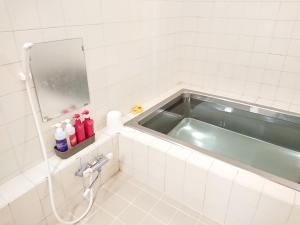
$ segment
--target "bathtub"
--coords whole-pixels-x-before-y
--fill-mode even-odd
[[[180,146],[187,147],[251,172],[270,180],[298,191],[300,190],[300,115],[288,112],[262,106],[206,94],[186,89],[183,89],[167,98],[148,110],[126,123],[127,126]]]

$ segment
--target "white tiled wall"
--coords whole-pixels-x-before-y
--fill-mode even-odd
[[[224,96],[236,98],[298,112],[300,108],[299,88],[300,74],[300,6],[299,0],[288,0],[284,1],[274,0],[245,0],[227,1],[221,0],[211,1],[183,0],[182,13],[183,30],[180,40],[180,56],[182,81],[195,85],[200,86],[202,91]]]
[[[24,42],[37,42],[68,38],[82,37],[85,45],[88,77],[91,101],[90,108],[96,123],[97,128],[103,126],[105,115],[109,110],[116,109],[127,113],[132,105],[149,100],[164,90],[174,85],[177,81],[173,62],[176,58],[176,37],[180,29],[179,6],[177,1],[122,0],[0,0],[0,76],[2,80],[0,88],[0,183],[4,182],[28,168],[41,161],[41,156],[37,136],[23,83],[18,78],[18,74],[21,70],[21,48]],[[44,124],[44,134],[50,151],[52,154],[53,136],[53,130],[49,129],[49,124]]]
[[[170,197],[182,203],[203,215],[203,220],[210,225],[271,225],[296,225],[300,224],[299,209],[299,192],[270,181],[257,175],[203,154],[187,148],[163,141],[155,137],[130,128],[125,128],[122,132],[119,139],[120,169],[126,173],[154,188],[162,191]],[[143,171],[148,171],[142,175],[139,172],[141,167],[135,167],[134,160],[139,159],[143,154]],[[153,165],[158,165],[160,174],[161,175],[157,176],[158,172]],[[133,153],[141,149],[144,149],[138,155]],[[141,140],[144,140],[143,147]],[[135,137],[139,137],[138,142]]]

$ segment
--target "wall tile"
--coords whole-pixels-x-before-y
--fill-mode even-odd
[[[1,153],[0,162],[0,181],[8,177],[9,178],[11,178],[12,175],[16,175],[18,171],[18,166],[15,155],[14,151],[10,149],[11,150],[7,150]]]
[[[300,4],[297,2],[282,2],[284,3],[280,4],[280,8],[277,17],[277,19],[282,20],[296,20],[298,18],[300,10]]]
[[[274,21],[268,20],[261,20],[263,21],[259,21],[259,23],[257,27],[256,35],[259,36],[268,37],[272,36],[273,31],[275,27],[275,23]],[[280,33],[281,29],[282,29],[280,25],[278,25],[278,28],[276,27],[278,30],[277,32]]]
[[[31,139],[37,135],[37,133],[35,129],[35,125],[32,116],[26,116],[24,117],[14,121],[8,125],[8,131],[14,146],[16,146],[30,140]]]
[[[290,38],[293,30],[294,22],[290,21],[277,21],[275,27],[274,32],[274,36],[280,38]]]
[[[98,0],[92,0],[90,1],[83,1],[83,7],[85,14],[85,23],[88,24],[95,24],[101,22],[102,18],[102,1]]]
[[[19,58],[22,59],[23,49],[24,44],[28,42],[34,43],[38,43],[43,41],[42,30],[25,30],[23,31],[17,31],[14,33],[16,41],[17,50],[19,55]]]
[[[23,175],[19,175],[15,177],[6,182],[2,185],[0,187],[0,196],[5,202],[9,202],[9,203],[14,201],[25,195],[26,193],[30,192],[33,188],[33,184],[27,179]]]
[[[39,223],[44,217],[41,206],[40,201],[36,192],[35,189],[34,189],[29,192],[25,194],[10,204],[10,208],[13,216],[16,223],[16,225],[30,225]],[[30,210],[27,210],[29,205],[30,205]]]
[[[137,133],[136,136],[135,140],[133,144],[133,169],[134,177],[145,183],[146,183],[148,176],[147,178],[148,172],[148,144],[151,140],[148,135],[139,133]]]
[[[256,37],[255,40],[254,46],[254,50],[255,52],[268,53],[270,48],[271,48],[271,40],[272,42],[271,38],[261,37]]]
[[[294,199],[295,195],[294,191],[290,189],[275,183],[268,181],[266,181],[263,191],[261,199],[260,199],[257,211],[253,220],[253,224],[261,225],[270,224],[279,225],[287,223],[289,216],[291,212]],[[272,216],[270,217],[270,213]]]
[[[277,1],[249,2],[231,2],[225,3],[218,1],[211,6],[210,3],[184,2],[182,12],[182,34],[177,45],[189,50],[182,53],[179,57],[181,63],[180,76],[182,81],[186,83],[196,85],[204,91],[229,97],[231,95],[242,96],[252,102],[258,97],[264,101],[268,100],[268,104],[274,107],[278,107],[282,104],[275,105],[277,100],[277,96],[289,96],[297,90],[294,85],[293,90],[283,89],[280,90],[280,95],[275,94],[282,84],[292,83],[290,77],[285,78],[281,72],[299,73],[298,52],[298,42],[297,44],[299,25],[297,20],[300,8],[299,2],[286,2],[280,3]],[[199,47],[207,52],[199,59],[193,52]],[[199,4],[206,9],[206,13],[202,14],[196,9]],[[187,74],[193,71],[192,79]],[[198,20],[198,25],[192,25]],[[225,67],[222,63],[224,62],[228,63]],[[227,53],[223,54],[225,48]]]
[[[185,170],[186,160],[189,156],[191,153],[191,151],[187,149],[177,146],[173,146],[175,147],[170,148],[167,155],[166,162],[166,167],[165,188],[166,194],[173,198],[177,200],[181,201],[183,197],[183,186]]]
[[[64,27],[60,28],[51,28],[43,29],[42,31],[43,37],[43,41],[52,41],[66,39],[67,33],[66,35],[66,31]]]
[[[300,193],[298,192],[297,191],[295,198],[294,205],[290,216],[287,224],[290,225],[295,225],[300,223]]]
[[[11,24],[8,13],[6,5],[5,0],[1,0],[0,3],[0,31],[10,31],[12,29]]]
[[[9,95],[6,95],[0,98],[0,106],[3,110],[3,114],[6,121],[6,122],[10,122],[23,117],[31,113],[29,104],[29,100],[27,100],[27,95],[25,91],[18,91],[20,92],[15,92]],[[8,107],[7,106],[12,102],[16,103],[15,104],[15,106],[13,110],[12,110]]]
[[[292,57],[288,56],[286,59],[285,63],[284,64],[283,70],[287,72],[289,72],[300,73],[300,68],[299,66],[300,58],[296,57]]]
[[[13,26],[15,30],[22,30],[27,29],[38,28],[40,25],[37,7],[37,3],[36,0],[29,0],[25,1],[19,0],[6,0],[7,8],[8,6],[8,11],[12,21]]]
[[[207,173],[209,168],[213,164],[214,159],[198,153],[192,153],[188,159],[186,165],[184,182],[183,195],[183,201],[190,207],[199,212],[203,212],[203,205],[205,193]]]
[[[1,206],[0,209],[0,216],[1,220],[0,221],[0,225],[15,225],[15,223],[11,214],[10,209],[8,205],[5,206]]]
[[[204,206],[204,215],[214,221],[220,224],[224,224],[226,214],[229,200],[232,192],[232,188],[233,180],[237,174],[237,169],[230,165],[220,161],[215,161],[209,171],[206,183],[206,188]],[[222,189],[219,188],[222,187]]]
[[[300,54],[300,40],[291,40],[288,51],[288,55],[293,56],[298,56],[299,58]]]
[[[16,62],[18,59],[15,43],[13,33],[11,32],[0,32],[0,46],[1,50],[0,57],[0,65]]]
[[[232,188],[232,192],[229,203],[225,224],[235,225],[244,224],[250,224],[254,216],[261,194],[264,183],[264,179],[256,175],[246,171],[240,170],[235,180]]]
[[[40,18],[41,27],[46,27],[63,26],[64,24],[64,17],[63,13],[62,4],[61,0],[54,0],[50,1],[46,0],[37,0],[38,11]]]
[[[80,25],[84,24],[85,21],[84,10],[82,10],[84,6],[82,0],[62,0],[63,9],[65,20],[66,25]]]
[[[294,25],[294,28],[291,34],[291,37],[297,39],[299,39],[300,37],[300,32],[299,28],[300,26],[300,22],[298,21],[296,21]]]
[[[103,46],[104,42],[103,25],[88,25],[90,26],[85,26],[83,29],[84,44],[86,48],[94,48]]]
[[[129,1],[127,0],[103,0],[102,2],[102,6],[103,18],[105,22],[112,22],[121,21],[125,21],[129,19]]]
[[[40,144],[38,138],[34,138],[23,144],[19,145],[14,149],[16,156],[18,164],[19,169],[23,171],[37,164],[41,161],[42,161],[42,154]]]
[[[280,4],[277,2],[262,2],[260,5],[260,13],[259,17],[262,19],[269,19],[276,18]]]
[[[148,184],[156,189],[163,191],[164,191],[165,185],[165,178],[166,158],[166,154],[171,146],[170,143],[157,139],[156,139],[149,143],[148,150]]]
[[[281,70],[283,65],[284,59],[284,57],[280,55],[275,55],[269,54],[268,57],[266,67],[268,69]]]
[[[288,40],[287,39],[275,38],[272,41],[271,46],[270,53],[274,54],[285,55],[287,54],[287,50],[288,50],[290,44]],[[274,68],[276,67],[271,67]],[[280,67],[279,69],[281,69]]]
[[[0,96],[11,94],[18,91],[24,90],[25,86],[23,82],[19,79],[19,73],[21,70],[20,64],[18,63],[13,63],[15,64],[10,64],[3,66],[0,67],[0,75],[5,81],[5,85],[2,85],[0,88]]]
[[[131,136],[127,137],[125,135],[121,134],[119,138],[119,153],[120,163],[125,163],[123,164],[131,165],[132,167],[133,159],[133,147],[134,143],[132,139],[129,137]]]
[[[13,147],[12,142],[9,135],[7,131],[7,127],[6,126],[2,126],[1,128],[0,126],[0,136],[3,138],[1,139],[2,143],[0,148],[0,152],[2,152],[11,148]]]

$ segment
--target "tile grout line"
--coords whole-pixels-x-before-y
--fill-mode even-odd
[[[177,207],[171,203],[165,200],[164,201],[164,197],[168,197],[165,193],[161,192],[159,193],[161,193],[161,197],[157,200],[159,200],[157,204],[160,202],[162,202],[169,206],[173,208],[178,212],[180,212],[196,220],[197,221],[200,219],[198,218],[197,218],[187,213],[183,210]],[[194,211],[200,215],[197,211],[194,210],[189,208],[190,207],[183,205],[185,204],[182,204],[185,208],[186,207],[191,210]],[[156,197],[150,193],[146,193],[152,195],[152,197]],[[177,203],[177,200],[171,199],[172,200],[176,201]],[[160,221],[164,223],[164,222],[158,219]],[[168,223],[171,222],[170,220]],[[176,214],[175,212],[174,215]],[[178,203],[180,204],[182,203]]]
[[[144,192],[151,196],[152,197],[156,199],[157,199],[157,204],[156,202],[155,207],[159,202],[163,202],[169,206],[170,206],[176,209],[177,212],[179,210],[174,206],[167,202],[163,200],[164,194],[160,192],[158,192],[162,195],[158,198],[148,191],[143,188],[140,187],[131,181],[126,181],[128,180],[124,181],[133,185],[137,188],[141,190],[141,193],[139,193],[135,199],[130,202],[122,196],[120,194],[116,193],[115,194],[123,200],[125,200],[129,202],[129,205],[123,210],[118,215],[115,219],[115,220],[128,208],[132,205],[142,211],[146,213],[145,217],[149,214],[150,214],[154,206],[148,212],[138,206],[134,204],[134,202],[142,192]],[[158,218],[154,216],[155,219],[164,224],[166,224]]]
[[[186,207],[183,203],[182,205],[193,211],[195,211],[198,215],[199,213],[199,217],[197,218],[190,214],[185,212],[185,211],[179,208],[167,201],[165,201],[163,202],[170,206],[174,208],[178,211],[186,215],[187,216],[188,216],[195,219],[196,221],[200,220],[200,218],[202,215],[201,216],[199,212],[198,212],[193,209],[192,209],[187,206]],[[141,188],[133,182],[132,181],[132,180],[127,181],[135,186]],[[166,195],[164,192],[160,192],[162,195],[161,200],[163,200],[163,196],[167,196]],[[170,145],[168,149],[165,153],[170,150],[171,146]],[[213,164],[213,161],[210,166],[210,168]],[[167,160],[165,156],[165,161]],[[141,183],[144,185],[146,184]],[[150,195],[152,195],[151,192]],[[175,201],[177,201],[176,199]],[[200,222],[202,222],[201,220]],[[165,178],[164,179],[165,181]]]
[[[157,202],[150,208],[143,219],[140,223],[139,225],[142,225],[142,221],[143,223],[148,215],[149,215],[153,217],[160,222],[162,222],[164,225],[163,221],[162,221],[156,217],[151,215],[151,213],[155,206],[156,207],[162,199],[162,197],[161,195],[158,199],[157,197]],[[152,197],[154,197],[153,195]]]
[[[116,196],[117,196],[123,200],[127,202],[128,202],[128,206],[127,206],[116,215],[114,215],[107,210],[103,207],[100,205],[99,207],[104,211],[115,218],[113,220],[111,223],[111,224],[115,222],[115,221],[119,219],[124,225],[125,223],[121,220],[119,218],[119,216],[124,212],[131,206],[133,205],[133,201],[141,194],[139,192],[136,197],[132,200],[130,201],[119,194],[115,192],[112,192],[105,187],[103,188],[105,189],[111,193]],[[122,183],[125,182],[127,183],[127,181],[122,181]]]
[[[228,199],[226,206],[226,210],[224,219],[223,223],[224,225],[228,224],[226,222],[228,219],[229,208],[232,198],[233,191],[236,180],[239,174],[239,171],[241,170],[238,169],[234,177],[231,182],[231,183],[230,191]]]
[[[202,218],[205,217],[204,212],[205,201],[206,199],[207,185],[208,181],[209,173],[216,160],[212,160],[212,161],[207,170],[205,176],[205,181],[204,190],[202,203],[201,208],[202,214]]]
[[[123,211],[118,214],[117,218],[119,218],[119,217],[125,210],[131,206],[133,206],[137,208],[145,213],[145,218],[148,213],[148,212],[138,206],[139,205],[134,204],[134,202],[142,193],[143,192],[144,192],[153,197],[155,197],[155,196],[150,194],[150,193],[145,192],[143,188],[139,187],[132,182],[128,181],[124,181],[127,182],[133,185],[137,188],[140,189],[141,192],[131,201],[129,203],[128,207],[126,207]],[[117,193],[115,193],[117,196],[124,200],[125,200],[129,201],[128,200],[124,198],[124,197]],[[159,198],[155,198],[159,200],[157,201],[159,202],[162,197],[161,197],[158,199]],[[158,220],[161,222],[163,221]]]
[[[263,194],[264,188],[266,184],[266,180],[265,179],[261,188],[260,195],[259,193],[259,198],[256,204],[255,211],[253,214],[250,222],[249,225],[256,225],[254,224],[253,224],[259,208],[259,204],[260,205]]]
[[[289,214],[286,220],[285,225],[289,225],[288,224],[291,219],[292,213],[293,211],[296,207],[296,194],[298,193],[294,192],[293,201],[293,203],[289,212]]]

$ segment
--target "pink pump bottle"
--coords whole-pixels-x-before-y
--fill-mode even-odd
[[[76,135],[77,143],[79,143],[85,140],[86,138],[85,132],[84,125],[81,121],[80,116],[80,114],[76,114],[72,117],[75,119],[74,128],[75,126],[75,131]]]
[[[89,112],[90,111],[86,110],[82,112],[82,114],[84,117],[84,121],[83,121],[86,137],[87,138],[92,137],[94,134],[94,121],[90,118],[89,113]]]

